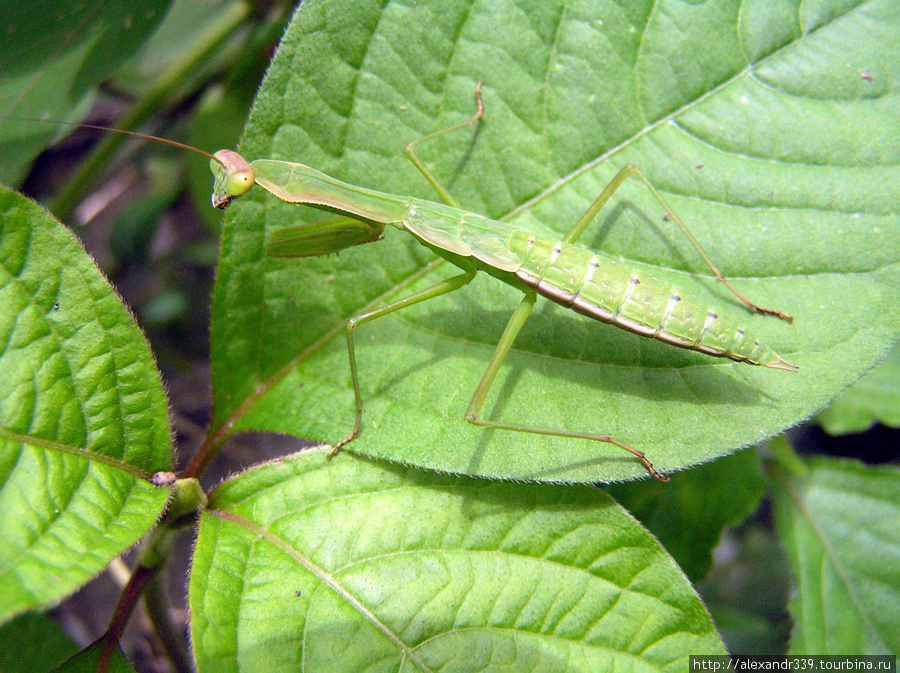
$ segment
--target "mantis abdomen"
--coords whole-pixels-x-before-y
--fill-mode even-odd
[[[696,296],[682,292],[665,281],[631,268],[627,264],[579,246],[530,236],[527,242],[528,254],[516,276],[543,296],[563,306],[602,322],[679,347],[754,365],[791,369],[781,357],[732,321],[719,315],[717,311],[704,307]]]
[[[602,322],[679,347],[750,364],[794,371],[794,367],[734,322],[703,306],[696,296],[682,292],[668,283],[631,267],[626,263],[592,251],[580,245],[556,241],[523,228],[431,202],[412,200],[409,215],[400,224],[448,259],[456,255],[473,258],[476,266],[513,285],[524,284],[555,303]]]

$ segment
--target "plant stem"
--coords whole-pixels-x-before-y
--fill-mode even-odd
[[[193,668],[182,629],[177,626],[172,618],[169,597],[166,585],[166,574],[161,572],[155,574],[147,586],[144,596],[145,606],[155,632],[173,665],[177,673],[192,673]]]
[[[104,637],[105,641],[104,648],[98,667],[98,671],[104,671],[108,669],[110,660],[115,649],[118,645],[119,639],[140,597],[153,576],[158,572],[159,568],[153,568],[137,565],[120,597],[110,621],[109,627]]]

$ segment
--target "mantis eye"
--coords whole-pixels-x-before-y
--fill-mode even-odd
[[[225,183],[225,190],[229,197],[235,198],[244,195],[252,188],[255,183],[255,177],[252,169],[246,169],[229,174],[226,178]]]

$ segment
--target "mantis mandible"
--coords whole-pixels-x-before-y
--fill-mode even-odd
[[[352,316],[344,326],[357,411],[352,433],[332,447],[331,456],[360,434],[363,410],[353,334],[358,327],[403,308],[452,292],[470,283],[480,270],[521,291],[525,295],[511,316],[465,412],[466,421],[483,427],[590,440],[612,444],[632,453],[655,479],[669,481],[653,467],[644,453],[608,435],[503,422],[482,418],[482,408],[497,374],[534,305],[538,294],[577,313],[675,346],[754,365],[795,372],[797,368],[733,322],[662,281],[578,244],[579,238],[609,198],[629,176],[636,176],[660,203],[718,279],[753,312],[768,314],[792,322],[790,315],[754,304],[728,281],[658,191],[637,167],[629,164],[622,168],[561,240],[546,238],[502,220],[493,220],[462,209],[416,153],[416,145],[477,123],[484,115],[480,82],[475,92],[477,110],[471,118],[421,138],[405,147],[407,156],[438,193],[443,203],[387,194],[343,183],[303,164],[265,159],[248,162],[235,152],[221,149],[210,164],[216,178],[212,198],[214,207],[223,208],[257,184],[284,202],[315,206],[340,213],[338,217],[282,229],[269,236],[266,253],[277,258],[318,256],[379,239],[388,224],[411,234],[420,242],[463,272],[390,304]]]

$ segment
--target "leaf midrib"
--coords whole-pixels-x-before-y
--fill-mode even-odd
[[[879,629],[870,621],[868,613],[864,608],[865,602],[860,599],[855,590],[855,586],[848,575],[848,571],[839,560],[840,556],[835,553],[828,537],[819,524],[818,520],[809,509],[807,501],[800,489],[795,487],[796,483],[779,470],[774,470],[773,474],[781,487],[788,494],[796,509],[820,543],[824,557],[827,558],[848,595],[852,598],[856,615],[865,625],[867,633],[873,636],[877,636],[882,647],[887,648],[882,641]],[[814,482],[812,472],[816,469],[812,466],[809,473],[803,477],[805,483],[802,490],[823,488],[821,484]]]
[[[150,473],[126,462],[85,448],[73,446],[31,435],[25,435],[14,432],[0,426],[0,437],[16,442],[49,450],[70,454],[89,461],[103,464],[115,468],[132,476],[149,482],[153,478]]]

